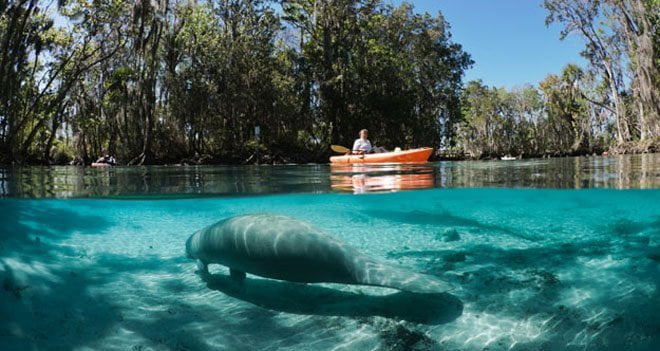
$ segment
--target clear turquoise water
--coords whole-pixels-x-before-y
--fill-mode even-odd
[[[458,188],[361,195],[343,194],[284,194],[263,196],[154,200],[73,199],[57,200],[0,199],[0,350],[370,350],[657,350],[660,345],[660,200],[660,190],[588,190]],[[296,284],[249,276],[244,287],[238,290],[226,277],[227,270],[214,266],[215,279],[206,284],[195,273],[195,264],[184,257],[184,242],[191,233],[228,216],[255,212],[270,212],[294,216],[310,222],[372,256],[413,271],[435,275],[458,286],[450,295],[413,295],[389,289],[331,284]]]

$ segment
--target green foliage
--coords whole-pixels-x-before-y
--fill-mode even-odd
[[[612,66],[614,75],[605,77],[601,71],[624,54],[622,27],[593,33],[618,39],[604,50],[591,44],[584,53],[593,65],[588,71],[570,65],[559,76],[550,76],[537,88],[530,86],[514,91],[488,87],[479,82],[462,83],[463,72],[474,63],[460,45],[452,41],[448,24],[442,15],[418,14],[406,1],[397,6],[381,0],[287,0],[278,2],[237,0],[187,1],[70,0],[43,4],[35,0],[28,0],[0,6],[0,162],[63,162],[73,156],[92,162],[106,148],[122,163],[138,164],[200,159],[228,162],[252,161],[257,150],[270,161],[327,161],[330,144],[351,144],[360,129],[369,128],[372,141],[379,146],[460,148],[478,157],[512,154],[538,155],[587,152],[627,133],[633,138],[660,134],[657,119],[648,107],[655,97],[647,82],[635,83],[632,93],[622,88],[621,64]],[[642,0],[605,0],[586,5],[569,0],[548,0],[549,21],[569,22],[571,14],[584,14],[589,21],[600,20],[605,2],[612,9],[643,14],[648,23],[634,18],[641,29],[658,22],[651,2],[640,8],[631,6]],[[643,56],[644,41],[630,37],[640,54],[632,55],[636,77],[653,77],[648,82],[659,82]],[[637,106],[644,106],[645,117],[638,120],[614,117],[635,115]],[[565,34],[579,29],[573,22],[565,28]],[[606,26],[620,22],[608,14]],[[67,25],[56,26],[55,12]],[[254,129],[260,126],[260,141],[255,140]]]
[[[51,151],[52,157],[51,161],[55,164],[67,164],[72,161],[75,157],[76,153],[75,149],[68,143],[62,140],[56,139],[53,144],[53,148]]]
[[[576,65],[567,65],[560,76],[550,74],[539,85],[539,89],[529,84],[518,90],[508,91],[502,88],[489,88],[480,81],[467,82],[462,98],[464,120],[457,128],[458,142],[464,152],[477,158],[510,155],[540,156],[551,155],[581,154],[593,152],[596,146],[600,146],[605,137],[596,135],[592,128],[595,116],[590,115],[581,88],[578,83],[584,72]]]
[[[658,18],[660,18],[660,6],[658,0],[607,0],[591,1],[569,0],[544,0],[544,6],[548,11],[546,23],[557,23],[563,25],[561,36],[562,40],[571,33],[581,35],[585,41],[585,46],[581,54],[588,60],[590,68],[598,75],[607,90],[601,92],[603,99],[587,100],[594,106],[607,109],[613,117],[615,123],[617,143],[624,145],[631,141],[638,141],[643,145],[646,138],[652,139],[660,136],[660,67],[657,63],[658,42]],[[575,72],[565,72],[570,75]],[[631,79],[624,79],[625,75]]]
[[[248,159],[257,149],[253,129],[261,127],[259,150],[264,153],[278,153],[285,160],[286,149],[324,161],[329,143],[350,143],[361,128],[371,128],[373,141],[384,146],[438,146],[441,139],[441,123],[448,126],[460,117],[458,105],[462,73],[472,62],[459,45],[451,42],[445,18],[415,13],[408,2],[395,7],[376,0],[341,0],[325,2],[306,0],[282,1],[279,14],[269,2],[232,0],[201,2],[98,1],[77,0],[60,3],[57,12],[75,26],[64,28],[53,28],[52,12],[26,13],[34,30],[23,31],[34,53],[49,51],[48,62],[35,62],[30,72],[29,49],[24,56],[25,66],[15,80],[21,91],[12,90],[4,93],[16,101],[14,110],[3,112],[3,158],[15,160],[41,159],[52,162],[52,153],[40,142],[66,125],[70,131],[67,137],[80,156],[91,162],[102,149],[108,149],[124,163],[169,162],[195,154],[233,162]],[[42,90],[34,78],[45,75],[52,79],[52,87]],[[10,11],[0,17],[1,33],[7,33]],[[16,11],[33,11],[37,3],[29,2]]]

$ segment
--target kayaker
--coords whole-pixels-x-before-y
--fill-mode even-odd
[[[381,147],[373,148],[370,141],[368,139],[368,129],[362,129],[359,133],[360,138],[356,139],[353,146],[352,151],[353,154],[363,154],[374,153],[387,152],[387,150]]]
[[[107,151],[104,151],[103,154],[95,163],[104,163],[114,166],[116,162],[114,157],[110,155]]]

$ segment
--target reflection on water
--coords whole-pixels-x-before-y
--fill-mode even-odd
[[[5,168],[0,168],[0,197],[145,197],[190,197],[224,195],[240,195],[301,192],[320,192],[327,187],[327,165],[294,165],[292,166],[159,166],[98,168],[69,166],[39,167],[41,166]]]
[[[43,167],[38,166],[0,168],[0,197],[105,197],[109,196],[134,197],[237,196],[243,195],[304,192],[318,193],[335,191],[356,193],[394,191],[438,187],[520,187],[543,188],[660,188],[660,154],[643,154],[600,157],[579,157],[506,161],[472,161],[411,164],[315,165],[242,166],[163,166],[106,168],[102,169],[67,166]]]
[[[586,157],[574,157],[550,159],[538,159],[511,161],[465,162],[447,163],[441,168],[440,187],[522,187],[545,188],[571,188],[575,189],[588,188],[644,189],[660,187],[660,154],[643,154],[641,155],[626,155]]]
[[[432,188],[435,184],[435,179],[434,172],[437,165],[425,163],[416,164],[332,164],[330,170],[331,174],[330,176],[331,188],[336,191],[344,191],[356,193],[377,192]]]

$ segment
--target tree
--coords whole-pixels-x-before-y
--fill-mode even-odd
[[[582,69],[575,65],[566,65],[563,70],[561,76],[549,75],[544,81],[539,84],[545,98],[545,107],[550,124],[555,132],[555,136],[559,143],[557,147],[558,151],[565,153],[578,154],[584,153],[589,151],[589,143],[588,130],[589,126],[586,102],[582,97],[582,93],[580,91],[579,82],[583,75]]]
[[[636,101],[636,108],[639,118],[639,131],[640,139],[644,141],[648,137],[660,137],[660,61],[659,57],[660,47],[660,2],[653,0],[607,0],[606,15],[614,21],[613,28],[624,40],[630,62],[630,69],[633,74],[633,91]]]
[[[659,36],[658,24],[660,16],[660,2],[653,0],[602,0],[592,1],[570,0],[545,0],[544,5],[548,11],[547,24],[558,22],[563,24],[562,39],[571,33],[579,33],[586,41],[585,50],[581,53],[599,73],[609,89],[609,95],[605,101],[588,100],[593,104],[605,108],[616,116],[617,141],[621,144],[633,140],[643,140],[660,136],[660,69],[658,63]],[[626,87],[624,76],[626,69],[630,74],[631,82],[630,87]],[[623,64],[627,62],[628,68]]]
[[[88,163],[106,148],[124,164],[192,162],[254,162],[257,150],[268,162],[327,160],[328,144],[350,142],[359,128],[371,128],[375,141],[384,146],[437,146],[452,133],[451,125],[460,119],[459,100],[463,71],[472,64],[469,55],[450,39],[449,26],[441,15],[417,14],[407,2],[395,7],[380,0],[292,0],[275,3],[270,1],[216,0],[203,2],[182,0],[97,1],[87,0],[58,1],[58,7],[45,12],[36,1],[25,0],[16,2],[0,2],[0,43],[4,48],[0,57],[0,154],[3,161],[51,163],[63,151]],[[65,23],[54,26],[54,10]],[[253,130],[259,125],[262,137],[257,142]]]
[[[620,65],[622,45],[621,37],[603,27],[597,27],[601,14],[601,1],[561,0],[544,0],[544,6],[549,12],[545,23],[562,22],[565,26],[561,33],[562,39],[574,32],[581,34],[586,41],[586,46],[582,54],[595,67],[601,72],[610,89],[610,100],[613,106],[612,111],[616,115],[617,137],[619,143],[629,141],[631,137],[627,119],[626,110],[621,92],[624,88],[623,83],[622,69]]]
[[[324,139],[326,143],[348,143],[355,138],[356,132],[365,127],[372,130],[372,138],[381,144],[402,146],[423,145],[440,145],[442,121],[447,125],[460,118],[458,105],[463,71],[472,64],[469,55],[462,51],[461,46],[452,42],[448,24],[441,15],[433,17],[428,14],[415,14],[412,5],[404,2],[398,8],[373,1],[284,1],[283,6],[287,21],[300,30],[300,42],[299,61],[306,76],[304,93],[312,97],[311,108],[318,111],[317,124],[327,132]]]

